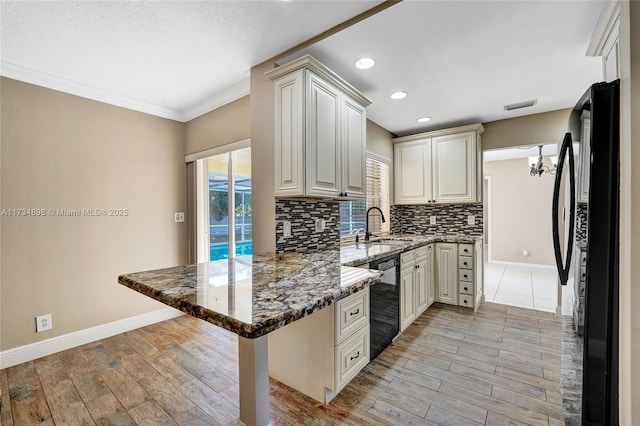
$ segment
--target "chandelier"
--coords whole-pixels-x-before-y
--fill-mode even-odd
[[[557,157],[555,156],[550,157],[551,162],[553,167],[549,168],[550,167],[544,165],[543,161],[542,150],[543,146],[539,145],[539,156],[532,156],[528,157],[528,160],[530,168],[530,175],[539,177],[545,172],[555,175],[557,168]]]

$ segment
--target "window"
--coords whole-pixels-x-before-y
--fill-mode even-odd
[[[223,259],[252,253],[252,192],[251,169],[251,148],[242,148],[197,160],[197,167],[199,179],[198,192],[198,261]]]
[[[341,236],[356,234],[365,232],[366,210],[371,207],[377,207],[382,210],[387,221],[382,224],[380,215],[376,213],[371,213],[370,218],[370,232],[377,233],[388,233],[390,230],[389,224],[390,214],[389,185],[390,173],[390,160],[378,156],[374,154],[368,153],[366,161],[366,201],[354,201],[340,202],[340,232]]]

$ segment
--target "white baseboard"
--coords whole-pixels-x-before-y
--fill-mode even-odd
[[[555,270],[556,266],[553,265],[535,264],[526,263],[518,262],[500,261],[492,260],[488,260],[487,263],[490,264],[495,264],[512,266],[525,267],[542,269]]]
[[[49,355],[121,333],[183,315],[181,311],[168,307],[108,323],[29,344],[0,352],[0,369],[4,369],[15,365]]]

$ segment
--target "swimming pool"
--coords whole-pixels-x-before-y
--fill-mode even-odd
[[[210,260],[228,259],[228,244],[221,244],[219,245],[210,245]],[[236,256],[244,255],[248,255],[252,254],[252,241],[245,241],[236,243]]]

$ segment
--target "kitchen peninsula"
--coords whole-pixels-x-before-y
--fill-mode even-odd
[[[380,279],[379,273],[364,269],[340,266],[340,253],[336,250],[316,253],[257,256],[242,256],[237,258],[143,272],[125,274],[118,277],[118,283],[195,317],[226,329],[238,335],[240,402],[240,421],[247,425],[261,425],[269,423],[269,386],[267,334],[284,327],[288,324],[330,306],[355,293],[365,290]]]

